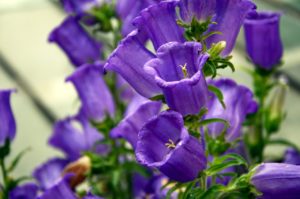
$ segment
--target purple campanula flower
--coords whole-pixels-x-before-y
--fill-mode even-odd
[[[53,186],[46,190],[45,191],[38,199],[53,199],[55,198],[60,199],[58,198],[65,199],[78,199],[75,194],[71,189],[69,185],[70,178],[73,176],[70,174],[69,174],[63,177],[54,184]]]
[[[238,34],[247,14],[248,14],[256,8],[255,4],[249,0],[186,0],[181,0],[179,5],[180,7],[180,12],[181,16],[184,21],[190,22],[194,16],[199,20],[206,20],[210,17],[212,17],[212,21],[216,22],[216,24],[211,24],[207,32],[207,33],[212,32],[218,31],[223,34],[216,34],[211,36],[206,40],[208,47],[211,47],[213,43],[217,43],[221,41],[225,41],[226,45],[225,49],[221,53],[222,56],[226,56],[231,53],[231,52],[234,47],[236,40]]]
[[[169,181],[167,177],[163,175],[154,174],[149,177],[148,178],[139,174],[134,174],[133,177],[133,184],[132,182],[133,192],[134,198],[139,199],[145,198],[158,199],[166,198],[167,192],[172,188],[172,184],[162,189],[162,187],[166,185]],[[173,199],[178,198],[177,195],[178,194],[176,191],[171,194],[171,198]]]
[[[249,15],[245,22],[244,26],[246,43],[246,48],[248,55],[253,63],[262,68],[268,70],[272,69],[275,65],[279,63],[282,57],[283,53],[283,47],[280,36],[280,31],[279,27],[280,23],[280,14],[273,12],[260,12],[256,15]]]
[[[175,8],[178,3],[177,1],[163,1],[159,3],[149,7],[143,10],[138,17],[134,19],[133,24],[138,27],[139,30],[146,33],[151,40],[153,44],[155,49],[157,49],[163,44],[173,41],[184,42],[183,31],[181,27],[177,25],[176,18],[176,12]]]
[[[55,28],[51,33],[49,37],[49,41],[57,43],[63,50],[68,56],[71,62],[77,67],[87,63],[93,63],[101,59],[101,45],[94,40],[81,26],[76,18],[72,16],[68,16],[62,23],[62,24]]]
[[[1,90],[0,88],[0,147],[2,147],[5,143],[8,138],[10,142],[11,141],[15,138],[16,130],[16,124],[15,120],[10,104],[10,97],[12,92],[14,92],[14,90]]]
[[[208,58],[208,54],[201,54],[202,47],[200,43],[194,42],[179,43],[175,42],[170,42],[158,48],[157,54],[157,58],[151,60],[145,64],[145,68],[149,73],[153,74],[158,85],[163,91],[167,103],[170,108],[184,115],[199,113],[200,109],[205,106],[209,96],[206,81],[202,69],[205,63]]]
[[[20,186],[18,186],[11,191],[10,191],[9,195],[9,199],[31,199],[36,198],[38,191],[38,186],[36,184],[32,183],[28,183]]]
[[[37,180],[41,189],[44,190],[51,188],[57,181],[60,178],[65,167],[69,162],[68,160],[60,158],[54,158],[50,159],[46,162],[36,168],[33,173],[33,177]]]
[[[103,137],[96,129],[92,128],[88,122],[83,120],[78,115],[74,117],[69,117],[63,120],[58,121],[54,126],[54,131],[52,135],[49,140],[50,145],[61,150],[66,154],[69,159],[74,160],[80,157],[82,152],[92,150],[95,145],[96,145],[98,141],[102,141]],[[82,128],[80,129],[75,126],[76,122]]]
[[[260,198],[265,199],[283,199],[281,198],[295,199],[299,198],[300,192],[300,166],[288,164],[278,163],[265,163],[258,166],[254,174],[251,178],[251,182],[256,188],[259,191],[263,194]]]
[[[9,199],[32,199],[36,198],[38,191],[38,186],[36,184],[32,183],[28,183],[20,186],[18,186],[11,191],[10,191],[9,195]]]
[[[95,65],[91,65],[87,64],[87,65],[82,66],[75,71],[72,75],[68,77],[66,81],[71,81],[75,86],[82,103],[82,110],[88,120],[92,120],[94,121],[101,122],[108,114],[111,118],[114,116],[115,108],[113,99],[111,94],[108,88],[103,79],[102,72],[103,70],[101,66]]]
[[[146,122],[152,117],[158,114],[159,113],[162,106],[161,102],[159,102],[151,101],[139,95],[136,95],[130,104],[129,104],[125,118],[111,131],[110,136],[114,138],[123,138],[127,140],[133,147],[134,148],[136,148],[136,145],[138,137],[138,133],[139,131]]]
[[[219,88],[222,92],[224,97],[224,102],[226,106],[225,110],[219,101],[216,96],[213,96],[208,105],[208,112],[205,116],[205,119],[214,118],[220,118],[228,121],[230,126],[227,130],[226,136],[226,140],[230,142],[233,141],[241,136],[241,131],[242,125],[248,114],[256,113],[258,104],[253,100],[253,94],[250,89],[244,86],[237,85],[233,80],[227,79],[221,79],[219,80],[211,81],[210,83],[215,86]],[[217,122],[208,125],[208,130],[211,135],[215,137],[221,134],[224,128],[224,124]]]
[[[132,87],[128,84],[126,80],[119,75],[117,75],[116,84],[119,92],[119,96],[122,101],[126,103],[128,103],[134,98],[135,94],[135,92]]]
[[[207,162],[203,145],[195,138],[189,135],[188,131],[184,127],[183,117],[179,113],[172,111],[166,111],[148,121],[140,131],[137,144],[136,151],[135,151],[138,162],[145,166],[157,168],[163,173],[171,179],[182,182],[190,181],[196,178],[199,172],[205,169]]]
[[[109,2],[109,0],[60,0],[63,6],[65,11],[68,13],[72,13],[79,14],[79,15],[83,13],[96,6],[100,6],[102,4],[106,2]]]
[[[284,158],[284,163],[288,164],[299,165],[300,165],[300,155],[299,151],[293,148],[288,148],[285,153]]]
[[[122,40],[119,45],[110,56],[107,62],[104,67],[105,70],[111,70],[117,73],[123,77],[138,93],[147,98],[152,97],[161,93],[161,89],[157,86],[153,77],[145,72],[143,67],[146,62],[155,57],[151,52],[146,49],[141,41],[139,32],[135,30]]]
[[[159,0],[117,0],[116,7],[117,14],[118,14],[122,21],[122,35],[125,36],[135,29],[132,23],[132,21],[143,9],[148,7],[149,6],[159,2]]]

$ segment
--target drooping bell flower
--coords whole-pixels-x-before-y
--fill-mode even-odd
[[[140,131],[139,134],[137,145],[135,152],[137,160],[141,164],[151,168],[157,168],[164,174],[171,179],[181,182],[185,182],[190,181],[196,178],[200,171],[206,168],[206,162],[207,164],[203,143],[191,136],[185,128],[182,115],[173,111],[166,111],[148,121]]]
[[[284,159],[284,163],[288,164],[299,165],[300,165],[300,155],[299,151],[293,148],[288,148],[285,152]]]
[[[132,184],[133,190],[133,194],[134,198],[146,198],[157,199],[166,198],[168,192],[172,187],[172,183],[168,186],[164,187],[169,181],[167,177],[163,175],[160,175],[154,174],[149,177],[148,178],[137,173],[133,175]],[[173,199],[178,198],[178,194],[175,190],[171,195],[171,199]]]
[[[109,0],[60,0],[63,6],[65,11],[70,14],[74,13],[79,15],[87,11],[96,6],[100,6],[102,4],[106,2],[109,2]]]
[[[69,163],[69,161],[65,159],[59,158],[53,158],[51,159],[37,167],[33,172],[33,176],[38,183],[40,188],[43,190],[46,190],[52,187],[58,180],[60,178],[65,166]]]
[[[80,157],[81,153],[85,151],[97,150],[98,148],[93,149],[97,143],[103,139],[103,137],[98,131],[89,125],[88,121],[84,122],[77,118],[79,117],[77,116],[73,117],[69,117],[65,119],[59,121],[55,123],[53,133],[49,139],[49,144],[54,147],[64,152],[70,160],[74,160]],[[107,149],[102,149],[105,150]]]
[[[81,100],[82,106],[82,110],[88,120],[92,120],[97,122],[101,122],[108,114],[110,117],[114,117],[115,108],[113,99],[111,94],[108,88],[103,79],[102,72],[103,70],[101,66],[88,64],[83,66],[82,66],[76,70],[73,74],[66,79],[66,81],[71,81],[74,85],[76,89]]]
[[[251,182],[262,195],[260,198],[265,199],[280,199],[284,198],[293,199],[299,198],[300,192],[300,166],[293,165],[289,164],[279,163],[265,163],[258,166],[254,174],[251,178]]]
[[[170,108],[184,115],[199,113],[200,109],[205,106],[209,96],[206,81],[202,69],[209,56],[201,53],[202,47],[200,43],[194,42],[179,43],[177,42],[170,42],[158,48],[157,54],[157,58],[151,60],[145,64],[145,69],[154,76],[157,84],[162,90],[164,94],[167,103]]]
[[[125,38],[120,42],[118,46],[110,56],[105,65],[103,69],[113,71],[120,75],[141,95],[148,98],[155,96],[161,93],[161,89],[157,86],[153,77],[145,72],[143,67],[146,62],[155,57],[150,51],[146,49],[141,41],[139,32],[137,30],[132,32]]]
[[[119,75],[117,75],[116,84],[116,85],[118,89],[119,96],[122,101],[126,103],[128,103],[134,98],[135,94],[135,92],[132,87],[128,84],[126,80]]]
[[[93,63],[96,61],[101,60],[101,44],[95,41],[81,26],[76,18],[72,16],[68,16],[61,24],[52,31],[49,37],[49,42],[54,42],[62,48],[62,49],[67,55],[73,65],[77,67],[87,63]]]
[[[267,70],[269,70],[276,66],[281,60],[283,53],[283,47],[280,35],[280,14],[275,12],[260,12],[256,15],[249,15],[245,21],[244,27],[245,33],[246,44],[246,48],[248,55],[253,63],[258,67]]]
[[[228,121],[230,126],[227,130],[226,135],[226,140],[229,142],[233,141],[241,136],[241,131],[242,125],[245,120],[247,115],[251,114],[256,112],[258,106],[256,102],[253,98],[253,94],[250,89],[244,86],[238,85],[233,80],[229,79],[221,79],[208,82],[216,87],[222,91],[224,98],[224,102],[227,108],[224,108],[216,96],[213,96],[209,101],[208,108],[208,112],[205,116],[205,119],[216,118],[220,118]],[[215,122],[208,125],[208,131],[211,136],[216,137],[221,134],[225,127],[223,123],[219,122]]]
[[[9,199],[32,199],[36,198],[38,191],[38,186],[36,184],[32,183],[28,183],[20,186],[18,186],[11,191],[10,191],[9,195]]]
[[[44,192],[38,199],[52,199],[56,198],[74,199],[78,199],[75,194],[71,189],[69,185],[70,178],[72,177],[72,174],[70,174],[63,177],[59,180],[51,187]]]
[[[177,25],[176,18],[176,5],[179,3],[176,1],[163,1],[153,5],[143,10],[138,17],[134,19],[133,23],[141,32],[145,32],[148,37],[149,37],[153,44],[155,49],[158,49],[162,45],[171,41],[184,42],[183,31],[181,27]]]
[[[151,101],[139,95],[136,95],[128,107],[125,118],[111,131],[110,136],[113,138],[123,138],[127,140],[133,147],[134,148],[136,148],[136,145],[138,137],[138,133],[139,131],[146,122],[152,117],[158,114],[159,113],[163,103],[159,102]]]
[[[246,16],[253,11],[256,7],[252,1],[248,0],[218,0],[220,1],[212,0],[181,0],[179,6],[180,4],[180,13],[183,20],[189,23],[194,16],[199,20],[206,21],[210,17],[212,17],[212,21],[216,22],[215,24],[211,24],[208,29],[207,33],[213,32],[217,31],[223,33],[213,35],[207,38],[206,42],[209,48],[213,43],[217,43],[221,41],[225,41],[226,45],[225,49],[221,53],[222,56],[226,56],[230,54],[235,45],[236,40],[241,27],[243,24]]]
[[[16,124],[15,120],[10,103],[10,97],[12,92],[14,92],[14,90],[1,90],[0,88],[0,148],[4,145],[7,139],[12,142],[15,137],[16,131]]]
[[[149,6],[159,2],[159,0],[117,0],[116,4],[116,8],[117,14],[118,14],[122,21],[122,35],[125,36],[135,29],[135,28],[132,23],[133,20],[143,9],[148,7]]]

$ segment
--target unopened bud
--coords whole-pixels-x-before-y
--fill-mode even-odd
[[[87,172],[90,170],[91,166],[91,161],[89,157],[85,156],[84,156],[78,160],[67,165],[64,170],[62,174],[63,175],[70,173],[75,175],[71,177],[70,182],[70,186],[73,188],[80,184],[85,180]]]
[[[225,41],[221,41],[217,43],[212,45],[212,46],[208,51],[208,52],[211,58],[212,57],[216,57],[220,55],[222,51],[226,48],[226,43]]]
[[[279,80],[279,85],[275,92],[273,97],[267,109],[266,114],[266,124],[268,131],[268,132],[272,133],[278,131],[280,127],[280,124],[283,119],[284,115],[283,110],[286,94],[288,86],[287,85],[287,80],[283,77],[282,76]]]

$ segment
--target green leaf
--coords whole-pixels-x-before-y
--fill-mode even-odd
[[[10,166],[8,167],[7,172],[12,172],[16,167],[21,159],[25,154],[31,150],[30,146],[29,148],[27,148],[20,152],[13,160]]]
[[[175,192],[175,191],[183,186],[184,186],[184,184],[178,183],[174,186],[167,192],[166,199],[170,199],[173,192]]]
[[[206,174],[209,176],[215,175],[227,168],[229,167],[241,165],[248,167],[247,161],[244,158],[237,154],[231,153],[229,154],[227,154],[221,157],[216,158],[212,164],[212,166],[206,170]]]
[[[217,195],[224,190],[224,186],[219,184],[218,184],[211,186],[208,190],[203,193],[199,198],[204,199],[209,199],[216,198]]]
[[[225,132],[230,126],[229,122],[226,120],[219,118],[212,118],[204,120],[203,120],[198,124],[201,126],[207,126],[208,124],[215,123],[219,122],[224,124],[224,128],[222,132]]]
[[[300,150],[298,146],[290,141],[282,138],[277,138],[279,139],[273,139],[267,142],[268,145],[283,145],[292,147],[296,149],[300,152]]]
[[[208,85],[208,87],[209,91],[213,92],[218,99],[224,109],[226,109],[226,106],[223,100],[224,100],[224,98],[223,94],[220,89],[212,85]]]

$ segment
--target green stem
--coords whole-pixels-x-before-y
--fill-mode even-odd
[[[4,159],[1,159],[0,162],[1,169],[3,178],[3,199],[8,199],[8,184],[9,180],[8,179],[7,172]]]

